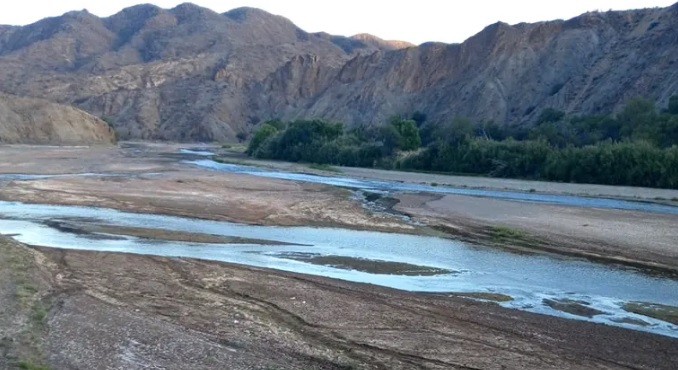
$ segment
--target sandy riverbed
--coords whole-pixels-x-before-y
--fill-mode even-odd
[[[110,368],[142,367],[152,364],[166,368],[215,368],[227,363],[234,369],[334,369],[561,368],[671,368],[678,359],[676,340],[640,332],[504,309],[491,303],[480,303],[459,298],[411,293],[289,273],[201,261],[105,253],[28,249],[2,238],[0,297],[2,305],[0,337],[29,338],[15,341],[0,340],[0,369],[25,360],[49,363],[52,368],[86,368],[101,364]],[[113,176],[68,176],[19,181],[0,180],[0,199],[26,202],[100,206],[140,212],[158,213],[268,225],[316,225],[414,233],[431,232],[431,228],[414,226],[398,216],[367,211],[347,189],[207,171],[179,163],[178,145],[131,145],[117,148],[55,148],[18,146],[0,147],[0,174],[108,173]],[[489,239],[481,231],[499,227],[518,229],[545,244],[565,252],[591,253],[678,268],[677,216],[511,202],[483,198],[418,194],[397,194],[400,203],[393,208],[431,226],[446,226],[449,233]],[[374,174],[407,181],[411,174]],[[509,245],[517,240],[500,240]]]
[[[0,158],[9,158],[0,162],[0,173],[56,174],[61,173],[103,173],[134,176],[71,176],[6,182],[0,190],[0,199],[37,203],[99,206],[140,212],[169,214],[265,225],[302,225],[331,226],[412,233],[425,232],[395,215],[371,212],[363,208],[350,191],[329,186],[210,171],[181,163],[182,156],[177,153],[180,145],[144,144],[124,144],[120,147],[68,148],[17,146],[0,147]],[[429,226],[445,226],[454,234],[480,234],[488,228],[498,227],[514,229],[540,240],[552,250],[575,254],[609,257],[614,260],[678,270],[678,216],[609,209],[596,209],[517,202],[458,195],[406,194],[394,195],[399,202],[394,208]],[[412,173],[374,171],[374,178],[404,181],[411,179]],[[652,197],[666,190],[632,188],[634,193]],[[589,187],[595,193],[607,189],[607,194],[615,194],[617,188],[583,185],[579,190]],[[477,186],[502,180],[497,179],[465,178],[475,180]],[[511,180],[506,185],[512,189],[533,185]],[[303,165],[276,163],[289,170],[303,170]],[[576,185],[541,183],[549,188]],[[365,174],[363,169],[352,169],[343,176],[356,172]],[[447,182],[454,183],[459,178],[451,176]]]

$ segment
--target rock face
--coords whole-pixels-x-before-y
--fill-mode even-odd
[[[115,142],[115,134],[112,128],[105,122],[85,112],[69,106],[60,105],[43,100],[12,96],[0,93],[0,143],[45,144],[77,145],[88,144],[111,144]]]
[[[422,111],[434,122],[465,115],[476,121],[494,121],[500,123],[532,123],[543,108],[552,107],[571,113],[598,113],[615,111],[633,96],[647,96],[662,105],[678,90],[678,26],[678,4],[668,8],[585,14],[570,20],[514,25],[499,23],[489,26],[462,44],[429,43],[414,47],[402,42],[384,41],[370,35],[358,35],[351,38],[305,32],[286,19],[253,8],[238,8],[222,15],[188,3],[168,10],[149,5],[134,6],[108,18],[99,18],[82,10],[21,27],[0,26],[0,91],[74,105],[97,116],[111,117],[120,139],[152,139],[190,141],[230,140],[240,132],[249,132],[259,121],[276,117],[287,119],[319,117],[354,124],[379,124],[391,115]]]

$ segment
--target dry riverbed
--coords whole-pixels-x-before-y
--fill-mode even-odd
[[[418,294],[295,274],[212,262],[119,254],[30,248],[0,237],[0,368],[47,365],[51,368],[223,368],[223,363],[234,369],[362,369],[533,368],[537,369],[602,368],[672,368],[678,360],[677,340],[645,333],[504,309],[492,303],[469,300],[502,301],[511,297],[486,293]],[[306,225],[441,235],[504,248],[574,255],[656,269],[663,272],[678,271],[678,216],[522,203],[455,195],[397,194],[387,204],[394,212],[375,212],[363,206],[351,191],[329,186],[206,171],[181,163],[177,145],[124,144],[122,148],[62,148],[15,146],[0,147],[0,199],[36,203],[108,207],[128,211],[165,214],[266,225]],[[196,242],[263,243],[269,242],[202,234],[104,226],[73,220],[62,225],[83,233],[112,237],[130,235],[142,238]],[[310,255],[298,257],[322,265],[344,265],[367,271],[416,269],[408,265],[365,265],[363,261]],[[629,306],[629,312],[659,313],[668,322],[675,314],[672,307],[656,307],[639,303]],[[103,176],[70,176],[15,180],[2,178],[2,174],[107,174]],[[587,315],[575,302],[555,302],[551,305]],[[642,190],[621,190],[619,194],[637,196]],[[375,172],[376,178],[400,176]],[[402,219],[404,213],[421,225]],[[401,174],[401,182],[413,174]]]

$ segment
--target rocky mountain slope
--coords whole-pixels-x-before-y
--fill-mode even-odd
[[[113,130],[107,123],[96,117],[73,107],[56,104],[43,100],[0,94],[0,143],[51,144],[77,145],[82,144],[111,144],[115,142],[115,134]]]
[[[365,33],[362,33],[351,36],[351,39],[358,40],[370,45],[374,46],[381,50],[397,50],[417,46],[408,42],[396,40],[385,40],[373,35]]]
[[[21,27],[0,26],[0,90],[17,95],[38,97],[76,106],[113,123],[120,138],[204,141],[231,139],[240,132],[249,132],[259,121],[271,118],[321,117],[353,124],[378,124],[390,115],[424,111],[432,121],[448,120],[456,116],[507,123],[530,123],[543,108],[552,107],[572,113],[593,113],[614,111],[630,97],[641,95],[665,104],[669,96],[678,92],[678,26],[678,4],[668,8],[618,12],[588,13],[570,20],[514,25],[499,23],[489,26],[462,44],[427,43],[414,48],[403,42],[388,42],[366,34],[350,38],[302,31],[287,19],[252,8],[240,8],[221,14],[188,3],[168,10],[149,5],[134,6],[108,18],[99,18],[82,10]]]

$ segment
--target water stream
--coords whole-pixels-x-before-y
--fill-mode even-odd
[[[588,261],[550,256],[517,254],[490,248],[475,247],[456,241],[441,238],[328,228],[256,226],[149,214],[138,214],[100,208],[24,204],[0,201],[0,233],[10,235],[20,242],[57,248],[118,252],[177,257],[187,257],[229,262],[323,276],[411,291],[430,292],[489,292],[509,295],[514,299],[500,304],[506,307],[570,318],[586,320],[678,337],[678,326],[652,318],[627,312],[622,309],[624,302],[637,301],[678,306],[678,280],[645,274],[635,269],[593,263]],[[203,244],[145,239],[133,236],[91,235],[71,232],[54,226],[54,221],[166,230],[268,240],[267,244]],[[555,309],[545,303],[548,299],[577,301],[579,305],[601,311],[591,317],[578,316]],[[639,320],[647,326],[632,324],[629,320]]]
[[[469,245],[457,241],[441,238],[328,228],[256,226],[158,215],[129,213],[110,209],[87,207],[40,205],[0,201],[0,232],[28,244],[57,248],[207,259],[329,277],[411,291],[445,293],[489,293],[510,296],[513,300],[500,302],[502,306],[539,313],[614,325],[678,338],[678,325],[624,310],[624,304],[637,301],[678,307],[678,279],[649,275],[635,269],[563,257],[521,254]],[[585,207],[608,208],[670,214],[678,214],[678,207],[640,201],[460,188],[293,173],[195,158],[212,156],[211,152],[197,149],[180,151],[194,157],[187,163],[217,171],[332,185],[365,191],[383,192],[404,191],[467,195],[517,201]],[[246,241],[232,244],[198,243],[150,239],[123,233],[114,235],[103,232],[78,232],[81,225],[98,226],[100,231],[116,227],[205,234],[239,238]],[[0,174],[0,181],[31,180],[62,176],[126,176],[117,174],[80,173],[69,175]],[[576,306],[574,311],[562,308],[570,305]],[[245,244],[258,239],[257,244]]]
[[[358,179],[336,176],[327,176],[279,171],[245,165],[221,163],[208,159],[189,160],[187,163],[217,171],[231,173],[247,174],[256,176],[331,185],[363,190],[389,192],[397,191],[465,195],[515,201],[562,205],[582,207],[630,210],[657,213],[678,215],[678,207],[664,204],[648,202],[606,198],[565,195],[544,194],[494,190],[475,189],[407,183]]]

